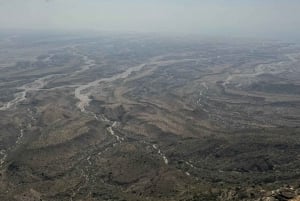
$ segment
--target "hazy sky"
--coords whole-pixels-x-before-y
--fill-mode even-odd
[[[102,31],[143,32],[186,33],[212,35],[243,36],[248,37],[275,37],[291,38],[300,36],[300,0],[0,0],[0,29],[39,29],[62,30],[98,30]]]

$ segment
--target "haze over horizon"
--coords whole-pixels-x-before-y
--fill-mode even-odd
[[[101,31],[150,33],[179,34],[197,34],[219,36],[256,37],[299,40],[300,30],[299,26],[300,22],[300,14],[298,11],[300,7],[300,2],[295,0],[284,1],[280,0],[273,1],[269,0],[247,0],[243,1],[231,0],[197,0],[166,0],[162,1],[156,0],[147,1],[129,0],[30,0],[0,0],[0,30],[13,29],[43,30],[82,31],[88,30]]]
[[[300,201],[300,14],[300,0],[0,0],[0,201]]]

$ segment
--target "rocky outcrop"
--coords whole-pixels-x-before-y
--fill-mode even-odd
[[[300,195],[299,197],[300,191],[300,189],[299,188],[295,188],[291,186],[287,186],[280,188],[267,193],[266,196],[259,200],[262,201],[295,201],[300,200]]]
[[[287,185],[285,186],[275,190],[270,191],[262,190],[264,189],[248,188],[242,188],[238,187],[234,189],[232,189],[224,190],[219,197],[219,200],[226,201],[224,200],[237,201],[300,201],[300,187],[296,188],[292,186]]]

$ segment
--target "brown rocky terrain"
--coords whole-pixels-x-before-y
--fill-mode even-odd
[[[37,200],[56,201],[71,200],[176,200],[181,201],[204,200],[219,200],[272,201],[299,200],[300,102],[300,50],[297,45],[272,41],[229,41],[218,42],[190,39],[170,39],[149,36],[81,37],[67,39],[56,35],[51,37],[62,42],[53,44],[48,36],[35,39],[22,36],[9,44],[0,43],[11,54],[15,54],[11,61],[3,62],[0,74],[0,200],[32,201]],[[22,55],[23,61],[18,61],[18,53]],[[19,44],[19,40],[27,42]]]

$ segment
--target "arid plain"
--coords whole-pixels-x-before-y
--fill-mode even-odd
[[[27,34],[14,36],[0,35],[0,200],[34,201],[117,200],[127,201],[162,200],[264,200],[269,199],[288,200],[297,196],[296,190],[299,186],[300,172],[300,47],[294,44],[272,41],[209,39],[203,40],[132,35],[96,36]],[[283,193],[271,192],[279,188],[284,188]]]

